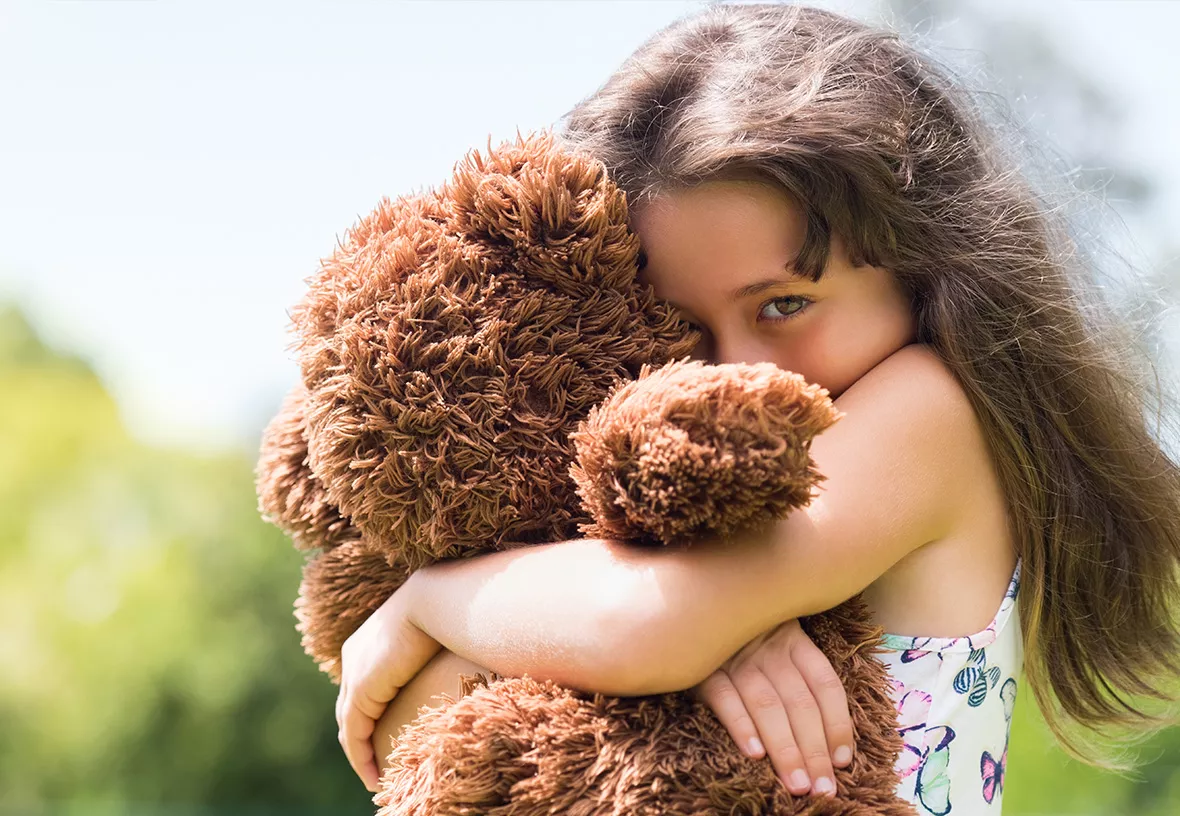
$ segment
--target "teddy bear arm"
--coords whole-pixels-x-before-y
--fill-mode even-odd
[[[571,471],[592,524],[582,527],[584,534],[652,544],[672,544],[702,536],[730,534],[738,529],[775,520],[810,502],[813,487],[822,480],[809,455],[810,440],[839,418],[825,390],[770,364],[709,366],[702,363],[680,361],[668,365],[621,387],[591,413],[574,436],[578,457]]]
[[[328,498],[325,488],[309,467],[306,422],[307,389],[300,382],[289,392],[276,416],[272,419],[263,433],[259,460],[256,467],[256,486],[261,516],[285,532],[298,549],[332,548],[359,537],[359,532]]]

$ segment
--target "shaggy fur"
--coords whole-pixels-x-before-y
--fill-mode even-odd
[[[623,384],[603,405],[595,408],[573,437],[578,458],[570,472],[594,521],[582,526],[582,534],[641,543],[681,544],[703,535],[727,535],[741,528],[774,520],[809,502],[812,486],[822,480],[807,454],[811,438],[835,421],[835,411],[822,388],[807,383],[800,375],[780,370],[772,364],[711,366],[695,362],[674,362],[653,373],[645,367],[639,380]]]
[[[602,535],[646,545],[679,544],[777,518],[807,503],[820,479],[807,452],[811,439],[838,418],[826,392],[768,364],[712,367],[684,360],[698,338],[637,279],[638,238],[627,229],[627,202],[596,160],[560,152],[547,134],[469,155],[440,189],[381,203],[352,230],[309,282],[309,292],[293,315],[302,380],[267,430],[257,473],[261,510],[303,549],[320,548],[307,562],[296,610],[305,649],[336,681],[342,642],[415,569],[438,560],[579,535]],[[459,700],[424,714],[399,737],[376,800],[383,814],[822,814],[913,813],[894,796],[893,764],[901,748],[886,672],[873,655],[878,636],[862,602],[855,600],[803,624],[836,668],[850,699],[858,745],[853,767],[838,772],[836,798],[790,797],[767,762],[745,758],[709,710],[683,694],[621,699],[582,694],[525,678],[473,682]]]
[[[260,504],[268,515],[268,519],[283,529],[291,538],[296,547],[303,550],[329,549],[359,536],[350,523],[328,499],[322,485],[307,465],[307,444],[305,434],[305,406],[307,395],[305,387],[299,382],[287,396],[278,414],[266,427],[261,446],[262,452],[257,467]]]
[[[867,618],[862,603],[853,601],[841,608],[839,622],[814,620],[807,630],[834,663],[852,701],[858,750],[851,768],[838,773],[839,794],[836,798],[792,797],[767,762],[745,758],[706,706],[685,693],[635,698],[616,698],[580,693],[528,679],[469,680],[459,701],[426,711],[395,743],[381,791],[375,798],[379,816],[441,816],[570,814],[574,816],[687,816],[789,814],[859,816],[913,813],[892,794],[897,780],[892,768],[900,746],[890,704],[876,693],[886,680],[884,667],[872,657],[873,627],[852,623]]]

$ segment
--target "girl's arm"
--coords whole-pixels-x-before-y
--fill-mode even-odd
[[[972,484],[979,476],[961,452],[979,444],[980,433],[971,405],[951,372],[923,345],[901,348],[862,377],[835,401],[845,417],[814,440],[811,454],[826,479],[816,500],[778,523],[724,540],[705,540],[683,549],[643,548],[590,538],[496,553],[420,569],[394,597],[409,623],[454,653],[510,677],[526,673],[576,688],[618,695],[657,693],[694,687],[752,638],[784,621],[829,609],[864,589],[908,553],[950,531],[965,508]]]
[[[497,553],[420,569],[360,626],[343,645],[336,716],[345,753],[370,790],[376,790],[378,774],[370,737],[387,704],[442,647],[505,676],[528,674],[576,688],[624,696],[678,690],[696,686],[748,642],[778,623],[831,608],[862,590],[911,551],[950,532],[962,516],[980,472],[981,435],[972,408],[952,373],[924,346],[907,346],[884,360],[845,391],[835,402],[845,417],[813,440],[811,454],[827,481],[813,503],[773,525],[724,540],[702,541],[684,549],[647,549],[600,540],[576,540]]]

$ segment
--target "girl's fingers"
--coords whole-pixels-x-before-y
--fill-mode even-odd
[[[756,758],[765,752],[779,777],[794,795],[835,793],[834,768],[850,765],[854,740],[846,692],[826,656],[818,649],[796,621],[788,621],[748,645],[696,689],[746,754]]]
[[[811,782],[810,791],[817,794],[831,794],[835,792],[834,774],[824,731],[824,723],[816,700],[807,684],[787,655],[784,659],[768,669],[775,694],[786,704],[786,713],[796,745],[796,752],[800,754]]]
[[[757,729],[744,704],[740,695],[725,671],[717,670],[697,687],[697,693],[701,700],[709,706],[744,753],[753,758],[760,758],[765,755],[765,748],[758,735]]]
[[[748,663],[735,670],[732,681],[753,721],[767,753],[776,772],[790,791],[797,795],[806,794],[811,788],[811,780],[805,767],[804,758],[797,745],[791,721],[784,706],[784,700],[770,679],[754,665]]]
[[[338,740],[352,768],[370,792],[376,792],[380,775],[371,741],[376,722],[383,712],[381,704],[374,702],[362,692],[358,694],[351,689],[341,692],[337,702]]]
[[[850,764],[854,747],[853,732],[846,691],[827,658],[809,638],[797,638],[792,644],[791,653],[793,664],[801,675],[818,705],[831,761],[835,767],[845,767]]]

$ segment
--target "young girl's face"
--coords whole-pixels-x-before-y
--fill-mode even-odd
[[[833,399],[892,352],[915,341],[915,323],[907,296],[888,271],[874,266],[852,267],[837,236],[833,236],[828,265],[819,283],[795,276],[788,266],[802,245],[806,221],[802,212],[785,192],[758,182],[718,181],[663,195],[633,212],[632,227],[641,240],[641,279],[651,284],[658,296],[676,306],[686,319],[700,327],[704,336],[694,355],[711,363],[772,362],[828,389]]]

